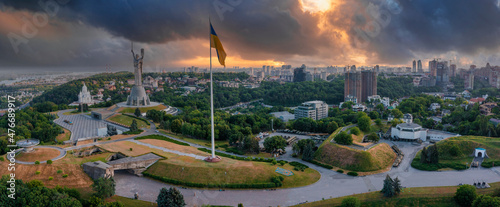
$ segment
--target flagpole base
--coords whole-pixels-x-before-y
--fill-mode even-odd
[[[217,163],[215,162],[220,162],[221,160],[222,159],[218,156],[212,157],[213,156],[209,156],[205,158],[204,161],[208,162]]]

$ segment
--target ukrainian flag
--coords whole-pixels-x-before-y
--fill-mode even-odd
[[[219,62],[221,65],[225,66],[225,62],[226,54],[222,45],[218,37],[211,24],[210,22],[211,33],[210,36],[210,46],[211,48],[215,48],[216,50]]]

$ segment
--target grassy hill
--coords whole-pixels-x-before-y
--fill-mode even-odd
[[[295,207],[305,207],[336,206],[340,206],[343,199],[350,197],[358,198],[361,202],[361,207],[376,207],[399,206],[422,206],[445,207],[454,207],[459,206],[453,198],[458,186],[444,186],[440,187],[425,187],[405,188],[401,194],[391,198],[387,198],[379,191],[353,195],[317,201],[314,202],[296,205]],[[491,195],[500,185],[500,183],[490,183],[491,188],[480,189],[476,190],[479,195]]]
[[[495,163],[495,165],[500,165],[500,139],[498,138],[475,136],[462,136],[458,137],[454,137],[441,141],[437,143],[439,155],[439,164],[424,164],[420,163],[420,152],[418,152],[412,163],[412,167],[422,170],[433,171],[441,169],[450,168],[458,170],[466,169],[466,164],[471,162],[473,158],[474,149],[479,147],[486,149],[486,153],[489,157],[482,164],[483,167],[490,167]]]
[[[310,168],[305,169],[303,172],[294,170],[294,167],[289,164],[282,166],[264,162],[240,161],[227,158],[223,158],[221,162],[215,163],[209,163],[189,157],[179,156],[159,161],[152,166],[145,172],[155,176],[164,177],[169,179],[188,183],[211,184],[231,184],[236,185],[240,184],[247,185],[265,183],[270,183],[273,176],[281,175],[275,172],[277,167],[293,171],[294,175],[285,178],[283,182],[283,188],[297,187],[312,184],[319,180],[321,176],[317,171]]]
[[[327,164],[344,169],[352,171],[364,172],[375,171],[383,169],[389,167],[394,162],[396,155],[388,144],[384,143],[379,144],[366,151],[358,150],[354,149],[344,146],[336,144],[331,143],[327,143],[319,148],[315,153],[315,160]]]

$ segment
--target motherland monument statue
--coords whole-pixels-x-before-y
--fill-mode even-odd
[[[134,69],[135,83],[131,90],[131,92],[127,99],[127,105],[130,106],[146,106],[151,105],[150,99],[149,98],[145,91],[144,87],[142,85],[142,74],[143,68],[144,50],[142,47],[141,52],[141,56],[138,55],[140,54],[135,54],[133,50],[133,43],[131,43],[132,48],[131,51],[133,56],[134,64]]]

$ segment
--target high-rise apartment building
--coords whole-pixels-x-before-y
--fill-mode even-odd
[[[441,61],[443,62],[436,62],[436,84],[439,85],[446,85],[449,81],[449,69],[448,65],[446,61]]]
[[[437,67],[437,61],[435,60],[431,60],[433,61],[429,61],[429,67],[428,65],[429,69],[430,75],[436,77],[437,73],[436,69]]]
[[[293,82],[300,82],[307,81],[307,76],[306,67],[304,64],[299,68],[294,69]]]
[[[450,71],[449,77],[452,78],[450,77],[454,77],[458,74],[456,72],[457,68],[456,64],[451,64],[450,67],[449,73]]]
[[[413,60],[412,72],[414,73],[418,71],[416,71],[417,65],[416,60]]]
[[[350,71],[345,73],[344,97],[345,98],[349,96],[356,97],[359,102],[367,102],[368,96],[377,95],[377,73],[373,70],[363,70],[365,71],[358,72],[354,71]]]
[[[365,102],[367,101],[369,96],[377,95],[377,74],[375,71],[371,70],[365,70],[361,72],[361,78],[362,84],[361,82],[362,87],[361,92],[361,102]]]
[[[423,73],[422,63],[420,59],[419,61],[418,59],[417,68],[418,73]]]

